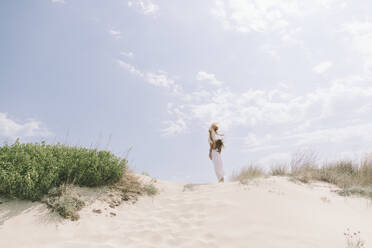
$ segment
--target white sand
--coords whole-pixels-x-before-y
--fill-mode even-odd
[[[292,247],[296,248],[307,247],[346,247],[344,232],[348,227],[352,231],[361,231],[361,237],[366,243],[366,247],[372,247],[372,206],[369,200],[361,198],[345,198],[331,192],[330,186],[326,184],[299,185],[289,181],[285,178],[273,177],[257,180],[247,185],[233,183],[185,186],[181,183],[160,181],[156,184],[161,190],[161,194],[153,198],[149,197],[142,198],[134,205],[124,204],[114,209],[109,208],[107,203],[97,200],[81,211],[81,219],[76,222],[67,221],[49,213],[42,204],[16,201],[0,204],[0,247],[40,247],[51,248],[55,247],[102,248],[120,247],[124,248],[139,247],[190,247],[194,248],[205,247],[230,247],[235,248],[260,247]],[[96,214],[91,211],[98,208],[102,210],[102,214]],[[111,216],[109,212],[115,212],[117,216]]]

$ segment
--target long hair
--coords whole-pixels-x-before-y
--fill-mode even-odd
[[[220,139],[216,140],[216,143],[215,143],[217,151],[220,153],[223,147],[224,147],[224,143],[223,143],[222,139]]]

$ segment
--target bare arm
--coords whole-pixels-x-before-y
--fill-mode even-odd
[[[210,146],[209,153],[209,157],[211,161],[212,159],[212,146]]]
[[[215,133],[220,136],[224,136],[224,134],[221,134],[217,132]]]

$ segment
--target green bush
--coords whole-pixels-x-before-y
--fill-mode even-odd
[[[72,147],[60,144],[54,145],[48,145],[44,142],[40,143],[30,143],[22,144],[17,141],[12,145],[6,144],[0,147],[0,194],[12,197],[17,197],[23,199],[38,200],[52,188],[65,184],[71,183],[81,186],[88,186],[92,187],[114,183],[120,180],[126,167],[126,160],[119,158],[107,151],[100,151],[96,149],[90,149],[79,147]]]

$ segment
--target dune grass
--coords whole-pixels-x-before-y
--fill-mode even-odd
[[[279,164],[277,165],[271,166],[270,171],[270,175],[277,176],[284,176],[288,174],[288,166],[287,166],[283,164]]]
[[[232,181],[238,181],[243,184],[247,184],[251,179],[262,177],[266,175],[265,171],[261,167],[253,165],[248,166],[244,167],[235,173],[234,171],[230,179]]]
[[[341,195],[345,196],[356,195],[364,196],[372,198],[372,159],[367,157],[361,160],[359,163],[348,160],[342,160],[330,162],[320,165],[319,164],[316,153],[311,152],[301,152],[293,154],[290,164],[290,171],[286,173],[292,180],[304,183],[308,183],[312,181],[321,181],[336,185],[340,188],[337,192]],[[271,171],[272,175],[275,175],[276,171]]]
[[[317,181],[326,182],[335,185],[339,188],[336,192],[343,196],[357,195],[372,198],[372,157],[365,157],[358,162],[346,160],[342,160],[324,163],[320,163],[317,155],[315,152],[307,151],[300,151],[293,154],[291,160],[287,163],[278,164],[271,167],[268,173],[266,173],[262,166],[252,165],[245,167],[238,171],[233,173],[231,177],[231,181],[239,181],[242,183],[247,183],[252,179],[269,175],[276,176],[287,176],[291,181],[305,183],[309,183],[313,181]]]
[[[85,201],[81,200],[78,194],[73,191],[74,187],[71,185],[61,184],[58,188],[54,188],[50,190],[46,199],[42,201],[53,211],[57,213],[64,218],[73,220],[74,221],[80,218],[79,212],[85,205]]]

